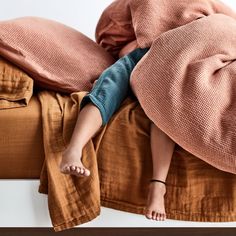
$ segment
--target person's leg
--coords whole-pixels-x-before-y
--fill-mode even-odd
[[[62,173],[73,174],[80,176],[88,176],[90,173],[83,165],[81,161],[82,150],[85,145],[101,126],[107,124],[112,116],[119,108],[124,99],[128,96],[130,88],[129,84],[130,80],[130,75],[133,69],[138,62],[147,51],[149,49],[136,49],[127,55],[121,58],[115,63],[105,70],[103,72],[100,76],[90,92],[82,99],[80,106],[81,111],[79,113],[69,146],[62,154],[62,160],[60,164],[60,169]],[[89,101],[91,105],[86,105]]]
[[[102,119],[101,114],[98,108],[92,103],[87,103],[82,109],[79,113],[73,133],[69,144],[65,151],[62,154],[62,160],[60,164],[60,169],[62,173],[69,174],[73,174],[79,176],[90,176],[90,171],[84,167],[81,161],[82,151],[83,148],[86,144],[94,135],[99,129],[102,125]]]
[[[168,172],[175,145],[175,142],[161,130],[152,122],[150,127],[151,147],[153,167],[153,172],[152,179],[160,180],[165,182]],[[145,214],[148,219],[159,220],[165,220],[166,216],[164,202],[164,196],[166,192],[165,184],[158,182],[151,182],[149,186],[149,190],[147,202],[146,210]]]

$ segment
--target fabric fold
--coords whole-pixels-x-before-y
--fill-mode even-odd
[[[62,95],[58,93],[46,91],[42,91],[38,94],[42,107],[43,129],[43,134],[45,154],[45,162],[41,174],[39,192],[48,194],[48,201],[49,211],[53,226],[55,231],[60,231],[92,220],[100,214],[100,190],[96,156],[95,150],[92,141],[89,141],[83,150],[83,155],[82,160],[85,166],[91,170],[91,176],[84,178],[79,178],[75,176],[62,174],[59,169],[59,164],[61,160],[61,154],[65,147],[67,146],[73,130],[77,116],[80,103],[86,92],[80,92],[72,94],[69,96]]]
[[[42,107],[43,127],[45,154],[45,161],[41,172],[39,189],[40,193],[48,194],[48,204],[51,220],[55,231],[61,231],[92,220],[100,214],[100,205],[128,212],[143,214],[145,208],[149,181],[152,174],[152,167],[150,141],[150,121],[136,98],[130,96],[125,100],[106,126],[100,129],[94,137],[88,142],[83,151],[83,164],[91,170],[91,177],[83,179],[59,173],[59,163],[61,159],[61,153],[69,142],[82,99],[87,92],[74,93],[69,96],[47,91],[43,91],[38,94]],[[165,201],[167,216],[170,219],[202,221],[234,221],[236,217],[235,213],[236,205],[234,198],[234,187],[236,180],[236,175],[221,171],[201,160],[177,145],[176,145],[167,179],[167,192],[165,196]]]
[[[4,59],[0,57],[0,109],[4,109],[22,107],[27,106],[32,96],[33,92],[33,79],[21,70],[9,62]]]
[[[134,40],[137,40],[138,47],[144,48],[146,47],[150,47],[154,40],[163,33],[191,22],[202,17],[218,13],[224,14],[236,19],[236,13],[226,5],[220,1],[216,0],[196,0],[192,1],[186,0],[177,0],[179,1],[168,0],[116,0],[109,5],[103,12],[97,24],[96,31],[96,41],[110,53],[115,57],[117,57],[121,49],[130,42]]]
[[[235,78],[236,70],[236,66],[235,62],[236,56],[236,20],[230,17],[222,14],[215,14],[200,19],[185,25],[164,33],[154,41],[149,51],[142,59],[134,70],[131,76],[131,86],[147,116],[161,129],[173,139],[178,144],[186,150],[215,167],[221,170],[236,174],[236,82]]]

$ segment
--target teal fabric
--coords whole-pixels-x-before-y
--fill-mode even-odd
[[[96,106],[97,106],[101,114],[102,118],[102,125],[107,124],[111,117],[117,110],[120,106],[123,101],[128,95],[131,90],[130,87],[130,76],[132,71],[135,66],[139,61],[146,53],[150,48],[143,48],[145,49],[138,48],[133,51],[125,56],[121,58],[112,65],[105,70],[98,79],[93,89],[85,96],[83,98],[81,102],[80,111],[87,103],[92,102]]]

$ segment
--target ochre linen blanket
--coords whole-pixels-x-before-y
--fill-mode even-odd
[[[61,174],[58,167],[61,159],[61,152],[68,143],[74,126],[80,103],[86,92],[73,93],[71,97],[47,91],[43,91],[38,94],[42,106],[45,158],[44,166],[41,173],[39,192],[48,194],[48,206],[54,230],[59,231],[90,221],[100,214],[100,205],[129,212],[144,214],[149,181],[152,174],[152,168],[150,144],[150,121],[145,114],[137,100],[133,97],[129,97],[123,102],[121,107],[106,126],[100,129],[94,138],[89,141],[83,151],[83,162],[91,171],[91,176],[83,178]],[[221,171],[202,161],[180,147],[176,145],[167,179],[167,192],[165,196],[165,202],[167,218],[172,219],[202,221],[236,221],[236,202],[234,196],[236,192],[236,175]]]
[[[100,211],[100,195],[98,173],[96,155],[91,139],[83,150],[83,162],[91,171],[91,176],[88,178],[79,178],[72,176],[62,174],[59,170],[59,165],[61,158],[61,153],[68,143],[74,127],[78,112],[78,110],[81,99],[86,92],[81,92],[75,93],[70,96],[63,95],[53,92],[43,91],[38,94],[42,106],[43,132],[45,159],[44,165],[41,174],[39,192],[48,194],[48,203],[50,215],[55,230],[57,231],[90,221],[98,215]]]
[[[41,172],[39,192],[48,194],[48,207],[54,229],[60,231],[91,220],[100,214],[100,205],[126,211],[142,214],[145,206],[149,181],[152,169],[149,130],[150,122],[137,101],[134,97],[128,97],[106,127],[100,129],[96,136],[87,144],[83,152],[83,162],[91,171],[92,175],[86,179],[80,179],[73,176],[65,176],[59,172],[58,167],[61,157],[61,152],[69,141],[76,119],[80,102],[86,92],[80,92],[67,96],[47,91],[43,91],[38,93],[42,107],[44,146],[46,158]],[[200,160],[177,145],[172,160],[167,179],[167,191],[165,198],[166,212],[169,219],[204,221],[236,221],[236,210],[235,193],[236,175],[221,171]],[[6,73],[6,80],[11,79],[12,73]],[[19,83],[19,88],[24,88],[23,81]],[[131,191],[135,194],[127,194],[127,190]],[[17,68],[13,67],[13,73]]]
[[[27,106],[30,99],[33,93],[33,79],[30,77],[25,73],[12,64],[8,62],[4,59],[0,57],[0,109],[14,108],[19,107]]]

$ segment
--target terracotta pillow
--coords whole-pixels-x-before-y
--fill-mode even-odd
[[[34,79],[36,85],[43,88],[63,92],[86,91],[90,90],[94,81],[102,72],[105,69],[115,61],[101,46],[76,30],[60,23],[54,21],[36,17],[24,17],[0,22],[0,55],[4,57],[24,70]]]
[[[113,57],[118,58],[120,50],[129,43],[135,40],[136,38],[133,26],[131,14],[130,5],[131,0],[118,0],[111,3],[103,12],[100,18],[96,27],[96,35],[95,33],[97,43],[98,43],[110,53]]]

